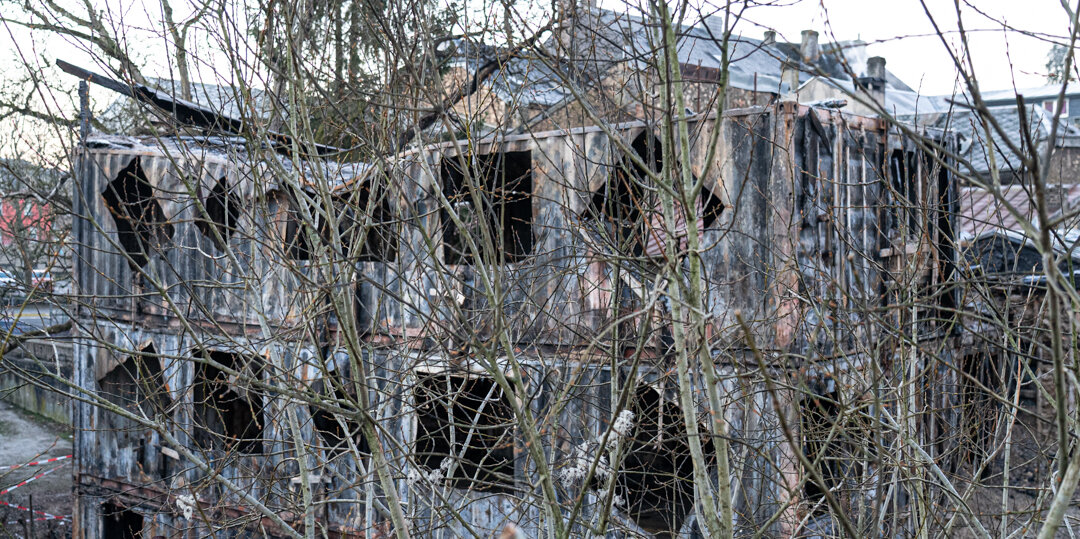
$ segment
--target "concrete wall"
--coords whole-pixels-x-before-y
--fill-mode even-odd
[[[71,425],[71,400],[59,393],[65,389],[63,382],[55,379],[57,373],[64,379],[70,380],[72,376],[72,345],[68,342],[51,342],[43,340],[34,340],[4,357],[3,366],[0,370],[0,398],[12,403],[20,408],[66,425]],[[41,382],[35,385],[25,382],[31,377]]]

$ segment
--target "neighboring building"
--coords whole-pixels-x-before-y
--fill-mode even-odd
[[[959,137],[959,156],[966,161],[957,164],[963,174],[973,176],[986,185],[994,184],[994,171],[1001,185],[1018,184],[1030,185],[1030,171],[1014,148],[1024,153],[1029,153],[1028,136],[1035,145],[1034,151],[1042,158],[1051,142],[1052,114],[1038,105],[1028,105],[1023,116],[1016,105],[991,106],[988,111],[1000,127],[1004,137],[995,129],[986,130],[979,116],[969,109],[956,104],[953,110],[936,113],[920,114],[917,120],[920,125],[950,130]],[[1049,161],[1039,165],[1047,168],[1047,184],[1071,184],[1080,182],[1080,130],[1067,122],[1058,125],[1057,135],[1053,143],[1054,148]]]
[[[1023,95],[1025,104],[1037,106],[1050,115],[1055,114],[1058,98],[1062,91],[1063,84],[1052,84],[1044,86],[1022,89],[1011,89],[983,92],[981,96],[984,103],[989,106],[1017,106],[1017,95]],[[1065,89],[1061,118],[1065,119],[1075,126],[1080,127],[1080,84],[1070,83]]]
[[[492,75],[480,83],[480,90],[454,107],[451,115],[459,120],[458,131],[485,134],[495,129],[525,132],[593,125],[598,118],[612,123],[647,119],[651,113],[641,106],[648,94],[656,94],[656,26],[638,16],[601,9],[579,8],[578,14],[554,32],[556,37],[532,51],[527,51],[502,63]],[[724,107],[730,109],[769,104],[783,97],[803,103],[845,100],[847,113],[876,116],[877,110],[859,100],[880,102],[891,116],[944,109],[943,99],[920,96],[885,68],[884,58],[868,58],[864,41],[820,43],[817,31],[806,30],[800,43],[777,42],[775,32],[767,32],[763,40],[733,34],[728,42],[729,76]],[[691,25],[676,25],[679,70],[683,80],[687,108],[696,114],[714,112],[722,65],[723,19],[711,16]],[[445,60],[444,90],[449,94],[469,81],[479,66],[504,56],[505,49],[458,39],[439,52]]]
[[[64,175],[56,169],[43,167],[21,159],[0,159],[0,271],[5,270],[13,273],[23,285],[29,283],[33,278],[26,274],[29,270],[52,267],[58,275],[65,273],[69,261],[61,241],[68,235],[71,220],[65,211],[55,212],[54,207],[57,200],[63,201],[62,208],[70,198],[70,185],[65,184]]]
[[[1020,223],[1021,218],[1038,226],[1039,218],[1035,205],[1036,196],[1031,186],[1023,183],[1001,186],[998,196],[980,187],[961,187],[960,192],[960,202],[959,227],[960,237],[964,239],[972,239],[988,233],[999,233],[1003,231],[1015,234],[1024,234],[1025,230]],[[1051,184],[1047,186],[1046,198],[1048,214],[1052,220],[1080,209],[1080,182],[1068,184]],[[1077,219],[1073,218],[1062,224],[1061,231],[1067,234],[1076,229]],[[1009,210],[1010,205],[1017,214]]]

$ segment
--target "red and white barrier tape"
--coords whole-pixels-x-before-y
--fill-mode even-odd
[[[70,515],[55,515],[42,511],[34,510],[33,514],[38,515],[42,515],[38,518],[34,518],[35,521],[48,520],[53,520],[70,521],[71,517]],[[31,511],[29,508],[16,504],[0,501],[0,506],[13,508],[18,510],[27,511]]]
[[[7,494],[36,480],[41,478],[63,467],[63,464],[55,467],[34,476],[15,485],[4,490],[0,491],[0,496]]]
[[[64,456],[56,457],[44,460],[35,461],[18,465],[0,466],[0,471],[7,470],[12,470],[27,467],[39,466],[72,458],[74,455],[66,455]]]

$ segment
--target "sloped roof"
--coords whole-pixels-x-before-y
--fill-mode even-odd
[[[253,108],[238,97],[239,91],[235,87],[204,83],[191,83],[191,102],[197,105],[222,115],[240,119],[244,118],[269,119],[271,101],[265,92],[256,88],[249,88]],[[119,133],[131,132],[143,119],[145,113],[140,112],[140,105],[128,96],[117,96],[99,116],[99,120],[111,131]],[[182,94],[179,81],[161,78],[150,78],[147,85],[178,97]]]
[[[988,107],[989,112],[1001,127],[1007,137],[1003,139],[996,131],[992,130],[989,140],[977,116],[971,109],[956,109],[950,114],[941,116],[931,120],[931,125],[940,128],[947,128],[958,134],[960,141],[960,152],[971,164],[978,174],[987,174],[990,170],[990,152],[993,151],[997,168],[1002,171],[1022,171],[1021,157],[1009,149],[1006,140],[1018,148],[1025,148],[1024,130],[1030,131],[1032,140],[1038,145],[1042,145],[1050,137],[1052,118],[1041,106],[1032,104],[1025,107],[1027,124],[1022,123],[1017,105]],[[1059,122],[1058,132],[1060,137],[1071,137],[1080,136],[1080,131],[1065,122]]]
[[[960,193],[960,214],[959,225],[961,238],[973,238],[991,232],[1006,231],[1023,234],[1018,218],[1009,211],[1003,201],[1007,201],[1027,220],[1038,223],[1037,214],[1034,207],[1034,193],[1029,185],[1016,184],[1001,187],[1001,200],[989,191],[978,187],[963,187]],[[1047,196],[1052,218],[1066,210],[1075,210],[1080,204],[1080,184],[1049,185]]]
[[[636,15],[601,9],[579,8],[581,12],[556,32],[556,36],[543,47],[553,54],[543,58],[527,56],[510,60],[490,79],[501,99],[515,101],[520,105],[551,105],[572,95],[566,88],[566,81],[576,77],[575,84],[590,84],[601,79],[614,66],[628,63],[642,70],[653,64],[658,47],[655,25]],[[798,43],[766,43],[759,39],[733,35],[728,42],[729,83],[733,88],[784,93],[792,91],[781,79],[784,62],[798,63],[803,71],[851,83],[844,62],[854,70],[865,69],[865,44],[861,42],[828,43],[823,45],[820,60],[814,65],[802,64]],[[723,19],[718,17],[709,17],[690,25],[676,24],[678,60],[683,65],[719,70],[722,65]],[[473,68],[497,56],[499,49],[493,46],[462,41],[453,44],[454,50],[450,51],[451,62]],[[888,91],[912,91],[909,87],[892,74],[887,72]]]
[[[1062,88],[1062,84],[1051,84],[1043,86],[1019,89],[1010,89],[982,92],[981,97],[985,103],[994,105],[1001,104],[1015,104],[1017,94],[1022,95],[1028,100],[1043,100],[1049,98],[1056,98],[1059,94]],[[1070,83],[1066,90],[1066,96],[1080,95],[1080,83]]]

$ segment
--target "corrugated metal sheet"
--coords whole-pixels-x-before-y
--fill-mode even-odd
[[[387,186],[402,236],[395,261],[358,263],[353,281],[316,264],[282,258],[289,190],[264,167],[210,155],[103,149],[80,154],[76,268],[82,300],[76,381],[93,391],[95,364],[115,364],[113,354],[148,340],[170,361],[163,367],[178,426],[194,419],[192,347],[256,350],[267,359],[265,383],[293,390],[323,376],[348,377],[347,368],[363,364],[371,382],[368,395],[396,471],[394,481],[412,518],[422,526],[445,522],[446,535],[495,535],[510,521],[531,537],[541,534],[540,509],[512,494],[467,492],[442,486],[448,498],[464,502],[467,527],[433,503],[432,489],[408,480],[416,438],[415,375],[470,361],[468,357],[444,357],[443,353],[492,336],[496,306],[528,372],[529,406],[538,419],[550,466],[565,466],[576,448],[607,430],[613,391],[628,378],[630,366],[619,362],[647,320],[653,323],[636,377],[663,389],[670,372],[663,327],[670,322],[663,299],[649,303],[647,269],[618,261],[603,243],[584,234],[583,212],[619,162],[616,141],[598,129],[587,129],[473,144],[473,152],[528,151],[531,157],[533,253],[517,264],[447,266],[439,262],[443,230],[437,199],[440,160],[452,154],[448,144],[403,155],[385,175],[369,174],[364,180]],[[950,255],[942,248],[953,234],[948,205],[952,182],[894,133],[869,120],[782,105],[693,122],[690,168],[728,208],[701,236],[709,342],[722,374],[724,407],[735,443],[735,475],[741,479],[740,524],[748,531],[763,525],[788,502],[798,478],[791,448],[776,413],[795,413],[793,395],[776,404],[744,367],[752,358],[734,313],[742,313],[759,348],[784,358],[785,366],[830,359],[838,372],[856,371],[872,359],[858,353],[857,343],[874,342],[860,317],[899,287],[941,275]],[[94,407],[79,402],[78,468],[91,494],[149,483],[145,478],[183,477],[186,485],[202,484],[205,474],[160,457],[160,437],[148,431],[126,438],[92,430],[101,417]],[[116,246],[116,227],[101,198],[103,186],[137,156],[175,234],[147,263],[149,279],[136,277]],[[296,502],[289,481],[297,469],[283,424],[267,422],[267,453],[218,461],[221,474],[277,508]],[[331,481],[318,489],[335,500],[325,518],[339,530],[369,532],[386,520],[376,511],[377,481],[349,457],[316,464]],[[197,227],[196,199],[222,177],[233,178],[244,201],[241,237],[231,243],[238,263],[223,255]],[[372,346],[350,362],[331,359],[334,322],[324,299],[327,287],[355,290],[362,334]],[[536,464],[516,439],[513,487],[524,493],[536,485]],[[143,507],[162,528],[196,526],[160,509]],[[479,272],[502,284],[501,306],[488,305]],[[303,426],[305,444],[317,443],[307,407],[292,407]],[[242,504],[235,494],[207,488],[204,496],[234,509]],[[717,163],[706,169],[704,142],[718,129]],[[633,522],[619,511],[611,539],[635,532]],[[618,127],[613,133],[627,144],[645,128],[640,123]],[[84,522],[100,517],[97,506],[87,503],[80,508]],[[650,221],[681,236],[687,217],[670,224]],[[280,414],[286,399],[266,397],[266,406]],[[897,159],[914,165],[895,175],[888,166]],[[556,414],[554,397],[572,391]],[[176,432],[182,444],[197,444],[186,432]],[[586,515],[598,507],[594,497],[586,499]],[[682,529],[688,537],[698,533],[690,521]],[[858,376],[846,390],[859,392]],[[676,278],[688,267],[678,260]],[[619,339],[610,331],[618,318]],[[572,504],[573,491],[559,501]]]
[[[1038,224],[1038,215],[1034,207],[1035,195],[1032,186],[1023,184],[1001,186],[999,195],[978,187],[963,187],[960,194],[961,212],[959,221],[961,237],[968,238],[976,237],[984,233],[995,232],[1002,230],[1022,234],[1026,233],[1020,223],[1020,218]],[[1059,214],[1062,209],[1075,208],[1080,204],[1080,184],[1060,184],[1047,187],[1047,200],[1049,213],[1052,217]]]

